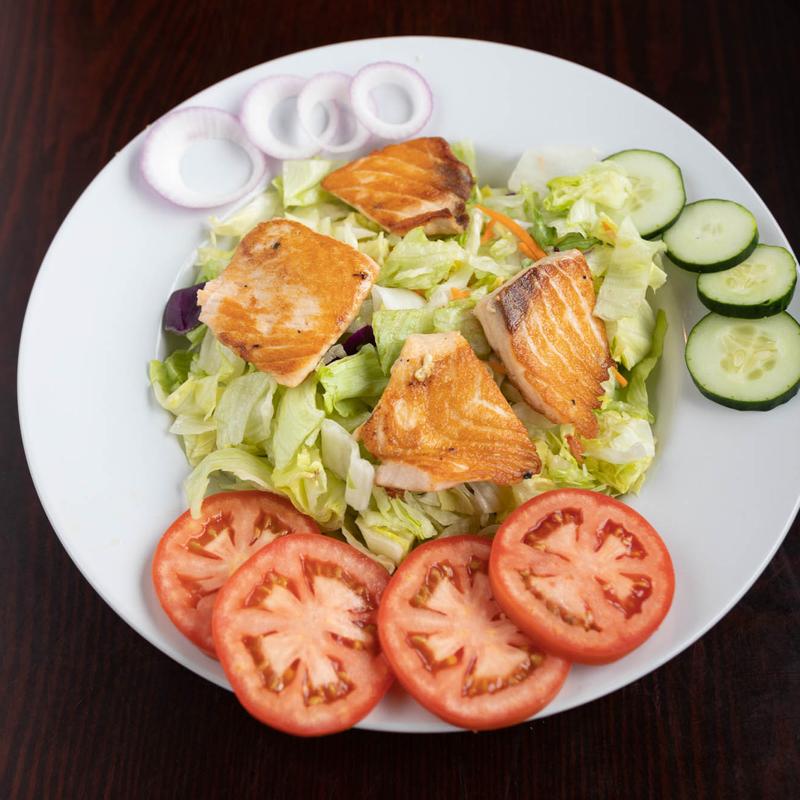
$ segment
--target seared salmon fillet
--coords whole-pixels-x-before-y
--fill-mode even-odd
[[[413,491],[435,491],[468,481],[490,481],[500,484],[512,484],[539,471],[540,464],[535,447],[486,368],[459,332],[416,334],[408,337],[392,369],[389,383],[372,415],[360,428],[359,435],[368,451],[382,462],[375,472],[378,485]]]
[[[378,274],[379,268],[372,259],[334,238],[319,234],[299,223],[282,218],[261,223],[243,238],[224,272],[198,292],[198,302],[201,307],[200,321],[206,323],[220,341],[262,371],[271,374],[281,385],[296,386],[313,370],[326,350],[338,339],[355,316]]]
[[[391,232],[402,235],[417,227],[423,227],[426,234],[455,234],[463,231],[468,221],[465,203],[472,189],[473,179],[469,168],[455,157],[447,141],[439,137],[426,137],[388,146],[352,162],[329,174],[322,181],[323,188]]]
[[[555,423],[573,423],[578,434],[590,438],[596,436],[598,427],[594,409],[598,407],[603,390],[600,383],[607,379],[609,368],[613,365],[603,323],[593,315],[595,299],[591,273],[581,251],[571,250],[544,257],[479,302],[474,310],[490,344],[500,356],[511,380],[531,406]]]

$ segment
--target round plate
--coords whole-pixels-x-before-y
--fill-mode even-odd
[[[201,654],[173,628],[157,603],[150,580],[150,559],[162,531],[185,507],[181,485],[189,470],[176,439],[168,433],[169,417],[153,400],[147,378],[147,361],[161,353],[160,322],[165,300],[178,281],[188,281],[192,251],[203,241],[206,212],[178,209],[150,192],[138,175],[141,134],[112,159],[75,204],[50,247],[31,295],[21,342],[18,383],[21,428],[31,473],[50,522],[82,574],[122,618],[167,655],[220,686],[228,686],[219,664]],[[713,625],[747,590],[777,549],[797,510],[800,458],[800,422],[798,400],[766,413],[740,413],[714,404],[697,393],[683,364],[685,334],[704,313],[694,293],[694,277],[671,267],[667,286],[658,293],[671,324],[656,391],[659,451],[641,495],[628,500],[661,532],[673,556],[677,580],[674,606],[660,629],[645,645],[621,661],[604,667],[574,667],[559,697],[543,712],[550,715],[585,703],[632,682],[680,652]],[[628,87],[580,66],[535,52],[473,40],[412,37],[349,42],[291,55],[247,70],[201,92],[186,102],[237,111],[247,89],[258,79],[278,72],[305,75],[334,70],[350,73],[375,60],[397,60],[417,67],[432,84],[436,108],[423,134],[475,141],[481,182],[504,183],[522,150],[538,145],[563,144],[596,145],[602,154],[639,146],[665,152],[683,168],[689,200],[712,196],[736,200],[754,211],[764,243],[789,246],[774,218],[747,181],[709,142],[671,113]],[[411,732],[452,730],[396,690],[361,725],[366,728]],[[579,112],[563,111],[565,96]],[[789,310],[798,317],[798,297]]]

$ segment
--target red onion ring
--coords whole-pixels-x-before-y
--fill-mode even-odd
[[[431,89],[420,73],[407,65],[393,62],[378,62],[362,68],[353,78],[350,88],[350,102],[354,113],[359,120],[370,132],[383,139],[397,140],[409,137],[421,130],[431,116],[433,105],[433,99]],[[395,84],[405,91],[411,99],[412,111],[408,120],[402,123],[391,123],[379,118],[371,106],[370,91],[384,84]]]
[[[178,205],[189,208],[208,208],[225,205],[239,199],[257,187],[268,169],[264,156],[253,144],[235,116],[220,109],[204,107],[190,107],[176,110],[167,114],[154,123],[147,132],[144,140],[140,163],[141,172],[148,184],[166,199]],[[187,186],[180,172],[181,160],[188,146],[198,140],[221,139],[231,141],[244,151],[251,163],[251,173],[247,181],[234,191],[205,194]]]
[[[342,108],[350,108],[350,76],[338,72],[318,73],[307,82],[298,96],[297,109],[300,122],[309,137],[322,148],[331,153],[345,153],[362,147],[370,139],[370,132],[365,128],[354,114],[355,131],[348,141],[338,144],[332,144],[330,136],[326,142],[324,134],[318,135],[314,134],[311,125],[311,116],[314,109],[318,104],[326,104],[329,109],[335,102]]]
[[[316,155],[324,144],[333,138],[338,128],[339,120],[339,112],[334,103],[327,103],[326,108],[328,118],[326,126],[322,133],[313,138],[306,135],[305,141],[295,145],[279,139],[272,130],[270,124],[270,115],[281,102],[292,97],[299,97],[306,83],[305,78],[289,75],[275,75],[259,81],[246,94],[240,112],[240,120],[251,141],[265,153],[278,159],[297,159],[308,158]]]

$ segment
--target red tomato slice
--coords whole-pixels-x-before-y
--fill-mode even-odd
[[[419,703],[449,723],[474,730],[491,729],[518,723],[538,712],[557,695],[569,671],[570,663],[545,654],[509,620],[494,600],[488,576],[490,542],[475,536],[457,536],[424,543],[404,560],[386,588],[378,616],[379,634],[384,651],[400,683]]]
[[[495,536],[490,562],[490,579],[496,598],[512,620],[547,651],[576,662],[594,664],[613,662],[639,646],[657,629],[670,608],[674,591],[674,571],[668,550],[659,535],[644,518],[628,506],[604,495],[575,488],[547,492],[525,503],[508,517]]]
[[[194,519],[187,510],[168,529],[160,541],[153,560],[152,577],[160,603],[175,626],[195,644],[212,657],[215,653],[211,630],[211,614],[216,593],[231,574],[253,554],[278,537],[289,532],[306,533],[320,533],[316,522],[295,509],[287,499],[270,493],[254,491],[238,491],[212,495],[204,500],[200,518]]]
[[[389,577],[385,569],[347,544],[325,536],[295,535],[279,539],[256,554],[231,577],[217,596],[211,623],[219,660],[239,700],[253,716],[272,727],[301,736],[323,735],[347,729],[361,719],[377,704],[392,682],[392,674],[380,648],[376,627],[377,608]]]

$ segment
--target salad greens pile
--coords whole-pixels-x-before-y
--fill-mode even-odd
[[[573,175],[552,178],[544,191],[536,192],[537,175],[526,181],[525,157],[513,174],[518,191],[476,185],[468,204],[469,224],[462,235],[431,239],[419,228],[402,237],[388,233],[320,188],[321,179],[340,164],[322,159],[287,161],[272,186],[226,220],[211,218],[209,242],[197,251],[197,283],[220,275],[242,237],[258,223],[279,215],[349,244],[374,259],[381,267],[378,283],[348,330],[372,325],[375,342],[348,356],[336,345],[307,379],[295,388],[282,387],[220,343],[203,324],[188,333],[164,360],[150,363],[150,378],[157,401],[175,417],[169,431],[180,436],[192,471],[184,486],[194,514],[209,490],[255,487],[281,493],[320,524],[392,569],[418,541],[441,535],[494,531],[500,521],[522,502],[553,487],[578,487],[616,495],[640,490],[656,448],[646,382],[661,355],[666,327],[664,312],[654,313],[650,297],[667,279],[659,264],[664,243],[641,238],[628,214],[636,204],[635,187],[619,164],[597,161]],[[352,432],[369,417],[387,383],[390,370],[408,334],[459,330],[487,365],[535,444],[542,463],[541,473],[512,487],[472,482],[439,492],[391,494],[374,484],[374,459],[353,439]],[[595,439],[581,439],[577,450],[574,426],[553,424],[530,408],[503,374],[472,311],[478,301],[532,262],[520,253],[515,235],[499,224],[483,242],[484,218],[475,202],[500,212],[524,226],[544,249],[583,249],[592,272],[597,296],[595,314],[605,322],[612,354],[628,379],[625,387],[609,376],[598,412],[599,433]],[[454,151],[476,174],[475,155],[469,142],[454,146]]]

